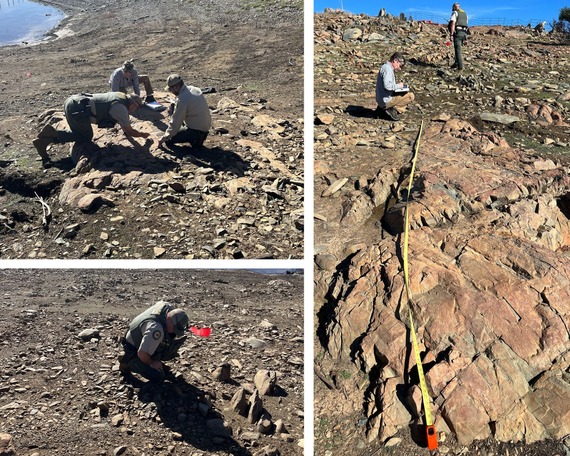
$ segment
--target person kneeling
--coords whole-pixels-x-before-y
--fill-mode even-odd
[[[125,353],[120,358],[119,370],[122,374],[127,375],[134,371],[153,383],[161,383],[165,380],[167,367],[162,363],[173,359],[178,355],[178,351],[186,339],[185,334],[188,330],[188,316],[183,310],[174,308],[172,304],[161,301],[140,314],[132,321],[126,334],[121,341]]]
[[[164,135],[159,141],[159,146],[176,144],[181,143],[190,143],[192,147],[201,147],[208,135],[211,125],[211,116],[207,102],[200,88],[185,85],[181,77],[177,74],[173,74],[168,77],[166,90],[168,90],[176,96],[176,101],[169,126]]]
[[[405,111],[405,106],[414,101],[414,95],[404,83],[396,83],[395,72],[400,70],[404,65],[405,62],[403,57],[399,52],[395,52],[385,64],[381,68],[377,77],[376,90],[376,99],[378,106],[376,112],[380,115],[384,115],[388,118],[395,121],[399,120],[399,113]]]

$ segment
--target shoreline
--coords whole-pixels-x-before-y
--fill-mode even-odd
[[[20,46],[19,47],[27,46],[26,47],[34,46],[64,37],[71,36],[75,33],[69,28],[67,26],[71,19],[73,14],[73,10],[68,8],[67,5],[61,5],[60,3],[40,0],[28,0],[29,2],[56,9],[60,13],[64,16],[58,21],[56,25],[48,29],[37,39],[24,41],[25,36],[16,38],[17,42],[6,43],[4,44],[0,43],[0,48]]]

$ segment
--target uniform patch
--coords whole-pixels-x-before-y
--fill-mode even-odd
[[[153,332],[153,338],[156,340],[160,339],[160,338],[162,335],[161,331],[157,330]]]

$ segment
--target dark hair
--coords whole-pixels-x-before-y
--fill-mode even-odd
[[[125,61],[122,68],[124,72],[125,71],[132,71],[134,67],[134,64],[131,62],[133,61]]]
[[[397,60],[403,65],[405,61],[403,56],[401,53],[397,52],[395,52],[389,59],[390,62],[393,62]]]

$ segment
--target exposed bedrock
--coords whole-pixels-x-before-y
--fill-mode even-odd
[[[422,137],[410,203],[409,269],[412,298],[411,309],[419,337],[437,430],[453,432],[462,445],[492,436],[501,441],[536,441],[570,434],[570,356],[569,352],[570,290],[570,237],[569,208],[570,182],[567,170],[548,160],[540,159],[513,148],[495,135],[480,133],[465,121],[451,120],[445,123],[431,123]],[[318,336],[323,349],[335,360],[352,362],[367,375],[369,383],[362,391],[363,410],[368,418],[368,436],[385,440],[408,426],[419,403],[415,362],[409,346],[408,305],[404,293],[402,269],[403,215],[407,181],[394,173],[380,171],[366,185],[347,193],[343,206],[346,223],[359,224],[368,219],[380,205],[386,206],[381,223],[385,233],[375,242],[350,246],[343,250],[329,246],[339,260],[336,267],[320,267],[331,262],[324,252],[316,260],[316,301],[324,303],[318,313]]]

